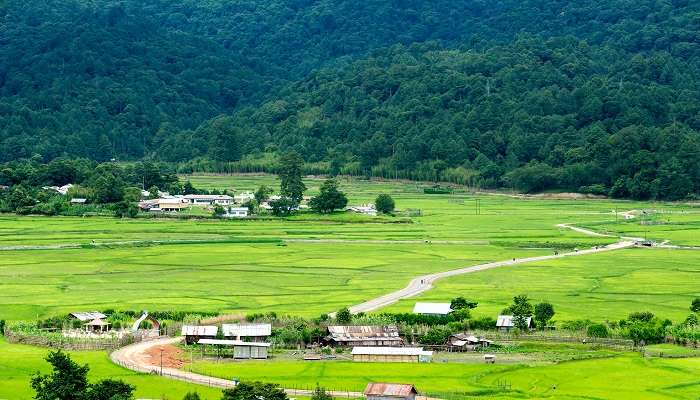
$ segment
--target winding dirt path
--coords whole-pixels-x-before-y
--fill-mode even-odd
[[[231,380],[213,377],[166,366],[161,367],[159,359],[153,359],[153,354],[159,354],[161,347],[172,346],[182,341],[183,337],[171,338],[168,337],[145,341],[126,346],[115,351],[110,354],[110,358],[114,363],[131,370],[149,374],[161,375],[167,378],[186,382],[201,385],[223,389],[235,387],[236,384]],[[339,398],[343,397],[356,398],[365,396],[360,392],[351,392],[329,391],[332,396]],[[309,397],[313,394],[311,390],[284,389],[287,394],[295,396],[305,396]]]

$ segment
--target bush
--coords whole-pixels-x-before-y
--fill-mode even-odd
[[[386,194],[379,194],[375,200],[375,207],[377,211],[381,213],[388,214],[392,213],[395,209],[395,203],[393,199],[390,195]]]
[[[589,337],[600,338],[605,338],[609,337],[609,332],[607,326],[603,324],[594,324],[587,327],[587,334]]]

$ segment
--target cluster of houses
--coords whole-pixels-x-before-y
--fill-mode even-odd
[[[417,302],[414,306],[413,313],[429,316],[447,316],[453,311],[450,303],[427,303]],[[498,315],[496,323],[496,329],[502,332],[509,332],[516,328],[515,318],[511,315]],[[532,317],[525,318],[525,323],[530,331],[536,328]]]
[[[254,198],[253,193],[247,192],[233,196],[216,194],[206,195],[197,194],[181,195],[171,195],[165,192],[158,192],[159,198],[143,200],[138,204],[142,210],[152,212],[177,212],[191,207],[212,208],[218,205],[222,207],[225,211],[222,217],[237,218],[244,218],[248,216],[249,211],[247,207],[241,206]]]
[[[184,337],[187,344],[198,344],[203,345],[202,349],[203,353],[206,352],[206,348],[211,345],[221,347],[228,347],[233,349],[233,357],[236,359],[264,359],[268,358],[268,350],[271,345],[268,340],[271,335],[271,324],[263,323],[261,324],[223,324],[221,328],[222,332],[219,336],[219,326],[198,326],[186,325],[182,327],[181,333]]]

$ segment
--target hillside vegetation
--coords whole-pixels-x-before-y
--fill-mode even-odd
[[[308,162],[322,162],[328,172],[449,181],[484,187],[512,187],[529,192],[553,189],[572,190],[623,197],[680,199],[700,192],[700,39],[700,4],[688,0],[592,0],[572,2],[553,0],[502,1],[430,0],[392,1],[269,0],[150,1],[6,0],[0,6],[0,162],[40,155],[45,161],[62,156],[99,160],[146,158],[181,163],[195,159],[223,163],[296,149]]]

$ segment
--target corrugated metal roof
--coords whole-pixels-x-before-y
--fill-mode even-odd
[[[183,325],[181,331],[181,335],[186,336],[216,336],[218,330],[218,326],[195,326]]]
[[[184,198],[186,199],[207,200],[230,200],[234,199],[230,196],[226,195],[197,195],[191,194],[193,195],[185,195]]]
[[[222,328],[224,336],[229,337],[252,337],[271,336],[271,324],[223,324]]]
[[[367,339],[382,339],[393,340],[400,339],[398,327],[389,325],[391,326],[328,326],[328,331],[331,337],[335,340],[343,341]]]
[[[414,307],[413,313],[420,314],[428,314],[447,315],[452,311],[450,303],[427,303],[417,302]]]
[[[95,319],[102,319],[107,317],[106,315],[100,312],[96,311],[92,311],[88,312],[74,312],[69,314],[71,315],[77,319],[84,322],[87,321],[91,321]]]
[[[497,321],[496,326],[499,327],[514,327],[514,317],[511,315],[499,315]],[[526,323],[529,327],[531,324],[532,318],[527,316],[526,321]]]
[[[414,386],[410,384],[382,383],[369,383],[366,388],[364,392],[365,396],[369,395],[380,396],[388,396],[405,397],[417,392]]]
[[[402,355],[413,356],[426,355],[430,356],[434,353],[431,351],[426,351],[422,348],[404,347],[370,347],[358,346],[352,348],[352,355]]]
[[[246,342],[238,340],[213,339],[201,339],[196,343],[201,344],[223,345],[228,346],[239,346],[262,347],[270,347],[271,345],[270,343],[254,342]]]

